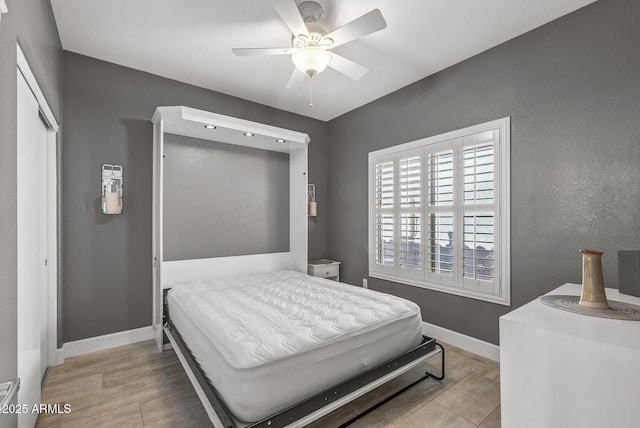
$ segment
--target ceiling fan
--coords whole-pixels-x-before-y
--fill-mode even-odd
[[[348,59],[329,51],[333,48],[347,43],[356,39],[386,28],[387,24],[379,10],[375,9],[368,13],[329,33],[318,23],[323,11],[322,7],[314,1],[306,1],[298,5],[292,0],[270,0],[274,7],[292,33],[292,46],[280,48],[235,48],[231,50],[238,56],[291,55],[295,67],[286,87],[292,87],[300,85],[306,76],[313,77],[324,70],[328,66],[342,73],[355,80],[362,78],[367,72],[367,68]]]

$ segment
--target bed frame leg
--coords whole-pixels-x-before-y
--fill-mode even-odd
[[[436,342],[435,345],[439,347],[441,350],[441,375],[437,376],[431,373],[427,372],[425,373],[427,377],[431,377],[435,379],[440,381],[444,379],[445,375],[445,351],[444,347],[440,344]]]

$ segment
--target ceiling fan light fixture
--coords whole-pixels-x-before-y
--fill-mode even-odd
[[[312,77],[322,72],[327,66],[331,60],[332,57],[330,53],[321,47],[311,46],[298,49],[292,56],[292,60],[298,70]]]

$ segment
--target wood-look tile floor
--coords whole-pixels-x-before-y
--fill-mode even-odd
[[[42,394],[43,404],[70,404],[71,412],[67,414],[40,414],[36,427],[208,427],[212,426],[174,351],[157,352],[152,340],[91,354],[66,359],[65,364],[50,369]],[[499,364],[482,357],[443,343],[446,351],[446,378],[440,382],[428,378],[349,426],[353,428],[387,427],[400,428],[479,427],[483,428],[500,427]],[[373,391],[310,425],[314,428],[335,427],[350,419],[370,403],[378,401],[406,385],[426,370],[437,373],[441,358],[437,356],[430,361],[434,368],[427,364]]]

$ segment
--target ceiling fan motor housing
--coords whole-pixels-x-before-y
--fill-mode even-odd
[[[300,14],[305,22],[317,22],[322,15],[323,11],[322,7],[317,3],[313,1],[308,1],[301,3],[298,7]]]
[[[301,48],[310,46],[319,47],[326,49],[330,49],[333,45],[333,39],[325,37],[326,31],[322,27],[315,25],[308,25],[309,29],[309,36],[302,34],[292,39],[292,46],[295,48]]]

